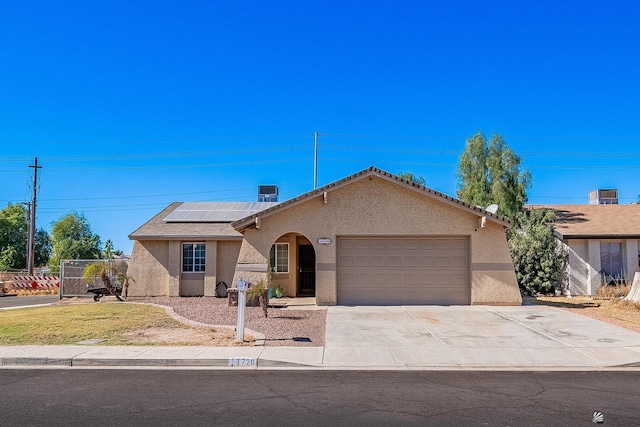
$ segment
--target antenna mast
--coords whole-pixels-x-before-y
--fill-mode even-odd
[[[319,133],[317,130],[314,135],[314,189],[318,188],[317,187],[317,179],[318,159],[318,141]]]

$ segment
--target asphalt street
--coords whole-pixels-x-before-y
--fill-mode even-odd
[[[594,411],[602,412],[606,426],[639,425],[640,372],[568,372],[422,371],[408,372],[372,371],[295,371],[162,370],[0,369],[0,425],[23,426],[41,425],[58,426],[156,426],[243,425],[314,426],[359,425],[556,426],[592,426]]]
[[[54,303],[60,300],[58,295],[44,295],[42,296],[6,296],[0,297],[0,309],[4,308],[37,305]]]

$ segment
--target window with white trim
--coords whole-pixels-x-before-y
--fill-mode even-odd
[[[270,266],[273,272],[278,273],[289,273],[289,243],[276,243],[271,247],[270,254]]]
[[[205,272],[205,243],[182,243],[182,272]]]
[[[622,266],[622,246],[620,242],[601,242],[600,246],[601,268],[607,276],[611,276],[616,279],[622,278],[623,271]]]

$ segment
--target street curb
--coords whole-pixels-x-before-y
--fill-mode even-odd
[[[38,357],[5,357],[1,359],[0,366],[68,366],[72,366],[72,358],[60,358]]]
[[[254,366],[230,366],[230,358],[192,359],[170,358],[156,358],[152,359],[138,358],[88,358],[81,356],[76,357],[53,358],[45,357],[5,357],[0,359],[0,367],[4,368],[19,367],[67,367],[90,368],[142,368],[147,367],[151,368],[164,367],[204,368],[208,367],[217,368],[227,367],[237,369],[278,368],[303,368],[322,369],[326,367],[289,362],[257,358]]]

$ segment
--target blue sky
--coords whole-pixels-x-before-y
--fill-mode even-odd
[[[192,2],[80,1],[24,1],[0,1],[0,206],[29,200],[33,158],[38,155],[40,165],[38,226],[49,229],[53,222],[72,210],[83,213],[103,240],[112,239],[119,250],[131,251],[128,234],[172,201],[211,200],[255,200],[258,184],[279,184],[282,201],[313,188],[313,132],[319,131],[319,186],[374,165],[393,173],[408,171],[424,176],[429,187],[455,196],[456,167],[466,139],[480,129],[488,136],[498,131],[533,174],[530,203],[586,203],[589,190],[618,187],[621,203],[632,203],[640,193],[640,54],[639,3],[631,1],[458,1],[434,2],[370,1],[330,2],[282,1]]]

